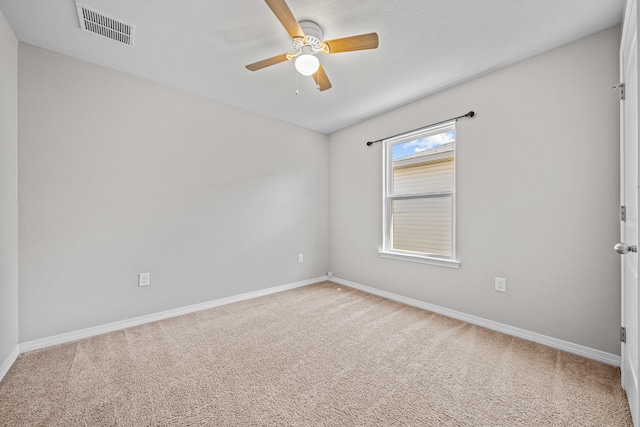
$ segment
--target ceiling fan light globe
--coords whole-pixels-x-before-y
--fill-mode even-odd
[[[301,74],[305,76],[310,76],[317,72],[320,64],[318,59],[316,56],[309,54],[302,54],[297,57],[295,61],[295,67],[297,71]]]

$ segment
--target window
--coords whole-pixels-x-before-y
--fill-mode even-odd
[[[385,140],[383,150],[384,183],[383,232],[383,248],[379,254],[384,257],[407,260],[457,268],[460,264],[455,258],[455,120],[446,123],[411,132]]]

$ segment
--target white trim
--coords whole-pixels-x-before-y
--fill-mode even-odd
[[[506,334],[541,344],[553,348],[615,366],[620,366],[621,360],[620,356],[587,347],[551,337],[471,315],[411,298],[399,295],[346,280],[337,278],[334,276],[331,281],[369,293],[406,304],[450,317]]]
[[[156,313],[84,329],[26,342],[19,344],[19,352],[23,353],[98,335],[128,328],[160,320],[204,310],[232,303],[255,298],[310,285],[316,283],[328,280],[328,276],[321,276],[315,278],[237,295]]]
[[[0,381],[3,381],[2,380],[9,370],[20,354],[20,350],[19,345],[16,345],[13,351],[9,354],[8,358],[4,361],[0,367]]]
[[[381,258],[385,258],[406,261],[414,262],[433,265],[452,268],[456,269],[460,268],[461,262],[458,260],[446,258],[439,258],[422,255],[407,254],[403,253],[379,250],[378,252]]]

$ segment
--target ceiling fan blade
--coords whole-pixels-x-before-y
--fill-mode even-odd
[[[246,64],[246,68],[251,71],[254,71],[289,60],[293,57],[291,54],[284,54],[276,56],[266,59],[247,65]]]
[[[379,40],[376,32],[365,34],[327,41],[323,42],[323,51],[326,53],[336,53],[370,49],[374,49],[378,47]]]
[[[304,39],[305,37],[304,33],[296,19],[285,1],[286,0],[264,0],[272,11],[289,34],[293,39],[300,38]]]
[[[314,80],[316,83],[320,91],[323,91],[331,88],[332,86],[331,82],[329,80],[327,75],[322,66],[323,65],[320,65],[318,71],[312,75]]]

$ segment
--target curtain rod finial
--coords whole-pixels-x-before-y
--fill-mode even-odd
[[[468,117],[474,117],[475,113],[474,111],[471,111],[465,115]]]

